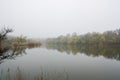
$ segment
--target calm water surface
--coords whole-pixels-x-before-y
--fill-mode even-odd
[[[106,48],[87,47],[69,46],[60,46],[56,45],[58,46],[50,46],[34,48],[20,48],[16,50],[18,51],[10,50],[7,52],[7,55],[12,55],[9,53],[15,52],[15,54],[11,56],[8,56],[4,58],[1,58],[0,71],[0,80],[37,80],[38,75],[40,77],[39,80],[120,80],[120,55],[119,57],[120,53],[119,47],[113,48],[108,47]],[[22,75],[22,78],[16,78],[16,76],[21,77]],[[43,78],[41,76],[42,74]]]

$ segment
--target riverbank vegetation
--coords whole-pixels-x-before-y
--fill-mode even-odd
[[[118,30],[110,31],[106,31],[102,33],[96,32],[91,33],[87,33],[83,35],[78,35],[75,33],[71,34],[73,35],[68,34],[65,36],[62,35],[56,38],[48,38],[46,42],[49,44],[64,44],[77,45],[82,44],[97,45],[112,44],[120,44],[120,29],[116,29]]]
[[[51,72],[47,72],[43,70],[42,69],[41,67],[38,71],[38,73],[28,72],[30,71],[25,72],[25,70],[21,68],[18,67],[14,69],[14,70],[9,68],[6,70],[2,69],[4,70],[0,70],[0,80],[69,80],[70,76],[72,78],[68,72],[64,70],[60,72],[53,71]]]
[[[19,36],[21,37],[17,37],[13,40],[13,44],[16,48],[16,46],[29,46],[27,47],[34,46],[38,46],[42,44],[40,42],[32,41],[28,40],[27,37],[23,36]]]
[[[37,46],[41,45],[40,41],[38,42],[37,40],[37,42],[29,39],[28,40],[26,36],[21,36],[23,35],[19,36],[16,36],[18,37],[12,36],[12,37],[7,35],[12,32],[13,32],[13,29],[7,28],[2,28],[0,31],[0,52],[4,51],[2,50],[7,50],[5,49],[12,46],[16,47],[21,46],[29,46],[27,47],[32,46]]]

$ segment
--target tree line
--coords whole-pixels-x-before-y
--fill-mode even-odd
[[[62,35],[56,38],[49,38],[45,41],[49,44],[68,44],[72,45],[85,44],[90,44],[88,45],[95,44],[99,45],[110,44],[120,44],[120,29],[115,29],[117,30],[106,31],[102,33],[97,32],[87,33],[82,35],[78,35],[75,33],[71,34],[73,35],[68,34],[65,36]]]

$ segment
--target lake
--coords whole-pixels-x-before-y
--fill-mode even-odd
[[[67,45],[45,45],[47,46],[31,47],[24,47],[12,48],[9,50],[0,55],[0,80],[120,80],[120,46],[107,46],[109,45],[102,47],[104,46],[93,46],[87,45],[83,46]]]

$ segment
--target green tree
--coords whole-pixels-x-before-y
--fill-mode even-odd
[[[27,41],[26,37],[21,35],[20,37],[16,37],[14,40],[14,43],[21,44],[21,43],[25,43]]]

